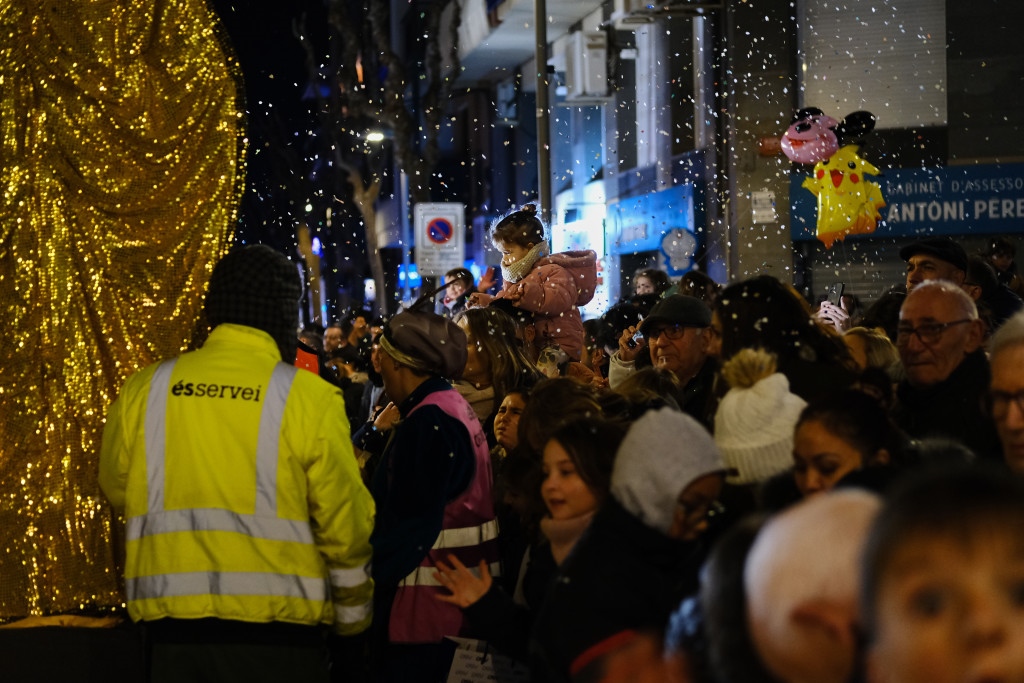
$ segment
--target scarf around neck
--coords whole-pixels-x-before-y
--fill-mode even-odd
[[[547,242],[540,242],[532,247],[522,258],[516,261],[509,266],[501,265],[503,279],[508,282],[515,283],[520,281],[532,268],[538,260],[548,254]]]
[[[552,554],[557,565],[561,565],[583,533],[589,526],[597,510],[579,516],[562,520],[555,520],[550,517],[544,517],[540,523],[541,531],[548,540],[550,544]]]

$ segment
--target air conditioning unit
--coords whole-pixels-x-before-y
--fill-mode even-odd
[[[652,8],[649,1],[641,0],[614,0],[614,8],[610,18],[616,30],[623,31],[629,31],[654,22],[654,18],[651,13]]]
[[[566,83],[566,102],[579,103],[583,101],[598,103],[608,97],[607,46],[607,35],[603,32],[581,32],[573,33],[565,53]]]
[[[511,127],[517,125],[519,121],[518,84],[518,77],[512,77],[496,84],[496,125]]]

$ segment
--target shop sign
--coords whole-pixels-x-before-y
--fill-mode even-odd
[[[910,237],[932,235],[996,234],[1021,231],[1024,226],[1024,164],[994,164],[916,169],[898,169],[884,170],[883,175],[875,177],[887,204],[880,211],[882,217],[874,233],[866,235],[851,235],[847,239],[860,239],[876,237]],[[793,173],[790,180],[791,234],[794,241],[815,239],[817,202],[815,196],[801,186],[807,174]]]

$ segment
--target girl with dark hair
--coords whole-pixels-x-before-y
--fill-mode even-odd
[[[523,412],[519,423],[518,446],[525,454],[539,461],[544,447],[554,432],[567,423],[576,419],[594,417],[603,417],[602,407],[597,390],[593,386],[565,377],[543,379],[535,387]]]
[[[525,662],[529,634],[535,611],[544,600],[557,568],[569,554],[609,495],[614,458],[626,431],[615,423],[592,417],[566,423],[554,432],[543,448],[543,477],[540,490],[547,512],[540,524],[542,540],[530,548],[528,557],[524,559],[523,603],[517,604],[495,584],[485,562],[478,567],[478,576],[452,555],[450,565],[440,562],[435,576],[449,594],[438,594],[438,599],[462,607],[479,634],[505,654]]]
[[[492,229],[491,238],[494,245],[502,254],[501,268],[504,281],[501,291],[494,297],[481,293],[470,295],[469,306],[486,306],[494,299],[508,299],[515,306],[534,313],[535,343],[536,352],[551,344],[561,347],[573,361],[580,361],[583,347],[583,327],[578,307],[589,302],[593,297],[597,280],[596,253],[591,250],[550,254],[543,224],[537,216],[537,207],[531,203],[502,217]]]

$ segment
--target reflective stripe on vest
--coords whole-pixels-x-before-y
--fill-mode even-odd
[[[166,407],[171,375],[176,359],[162,362],[156,369],[151,380],[147,403],[145,423],[145,434],[147,477],[147,512],[164,510],[165,425]]]
[[[188,572],[147,576],[126,579],[126,591],[128,600],[197,595],[271,595],[289,597],[321,602],[327,600],[326,582],[321,578],[317,578],[256,572]]]
[[[297,370],[294,366],[278,362],[272,372],[262,408],[257,446],[256,463],[256,494],[255,515],[277,516],[277,483],[278,449],[282,422],[288,395]]]
[[[295,541],[313,545],[314,538],[307,522],[242,514],[222,509],[183,509],[153,513],[129,519],[126,526],[127,541],[138,540],[146,536],[185,531],[223,531],[237,533],[256,538],[281,541]]]
[[[485,542],[495,540],[498,536],[498,523],[496,519],[477,526],[452,529],[442,529],[431,550],[435,550],[477,546]],[[438,586],[442,585],[433,578],[434,566],[420,566],[415,569],[400,582],[399,586]],[[489,565],[492,576],[500,576],[500,563],[493,563]],[[470,571],[479,577],[479,571],[477,567],[469,567]]]
[[[369,581],[369,566],[365,565],[361,567],[345,569],[331,569],[329,572],[330,581],[331,585],[337,588],[354,588],[362,585]]]
[[[436,567],[430,566],[422,566],[415,568],[411,573],[401,580],[399,587],[425,586],[436,587],[440,587],[443,585],[432,575],[437,571]],[[500,570],[500,562],[489,563],[488,567],[492,577],[501,575]],[[479,566],[466,567],[475,577],[480,578]]]
[[[475,546],[487,541],[493,540],[498,537],[498,523],[495,519],[476,526],[441,530],[436,541],[432,546],[432,550],[463,547]]]
[[[352,606],[345,606],[335,605],[334,611],[336,623],[344,624],[356,624],[361,622],[371,616],[372,609],[370,603],[366,603],[362,605]]]

